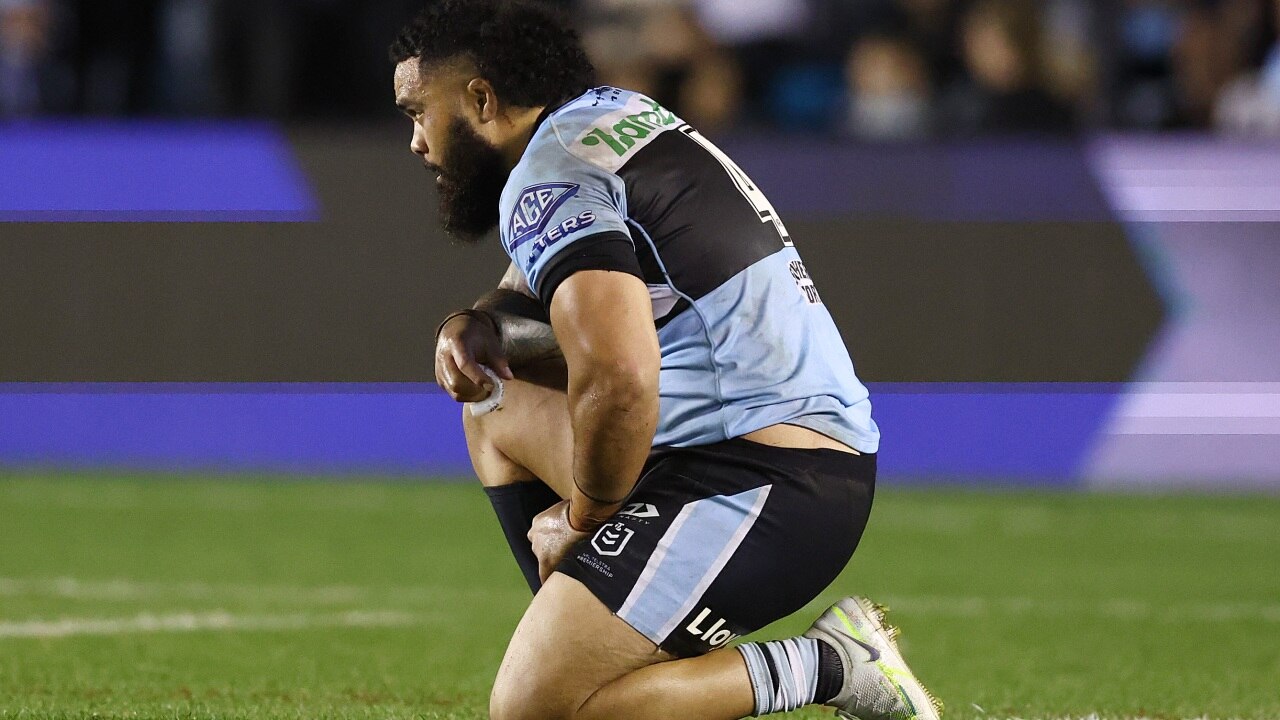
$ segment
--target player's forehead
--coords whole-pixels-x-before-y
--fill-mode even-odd
[[[474,67],[470,62],[463,60],[444,60],[424,63],[417,58],[409,58],[397,64],[394,75],[394,85],[397,104],[403,107],[419,107],[434,99],[439,99],[451,93],[464,91],[467,84],[474,75]]]

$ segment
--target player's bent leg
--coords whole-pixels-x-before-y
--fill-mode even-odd
[[[594,693],[579,711],[574,720],[631,720],[681,718],[698,718],[702,720],[736,720],[753,714],[753,693],[742,657],[735,649],[721,649],[699,657],[657,663],[640,669],[621,677]]]
[[[582,584],[557,572],[535,599],[513,635],[491,695],[490,717],[494,720],[662,720],[687,717],[703,720],[727,720],[789,711],[815,702],[835,705],[842,716],[878,720],[937,720],[939,709],[915,682],[890,639],[882,637],[884,622],[859,613],[851,598],[824,614],[806,637],[746,644],[684,659],[674,659],[612,613]],[[831,619],[848,608],[864,634],[855,636],[830,627]]]
[[[875,458],[827,450],[807,451],[766,447],[742,440],[654,453],[627,505],[588,539],[573,548],[525,618],[510,647],[493,696],[495,718],[551,717],[577,720],[688,717],[728,719],[784,711],[837,698],[844,689],[846,673],[859,670],[822,638],[801,637],[724,649],[732,640],[797,610],[819,593],[846,564],[866,523],[874,483]],[[666,660],[653,654],[658,647],[690,659]]]
[[[625,720],[647,718],[699,717],[708,720],[741,718],[751,713],[754,701],[744,662],[736,650],[725,650],[686,660],[676,660],[608,610],[586,587],[570,577],[556,572],[536,596],[514,634],[498,674],[491,697],[490,716],[495,720]]]
[[[469,407],[463,407],[463,424],[470,456],[477,475],[484,486],[493,487],[539,479],[565,498],[572,489],[572,432],[566,394],[563,389],[541,383],[538,379],[517,378],[504,383],[504,396],[501,409],[478,416],[472,415]]]
[[[566,395],[556,382],[556,367],[532,373],[522,369],[516,380],[505,381],[502,408],[480,416],[473,415],[469,407],[463,407],[463,422],[469,453],[476,473],[485,489],[515,559],[531,589],[536,593],[540,585],[537,562],[527,538],[533,519],[562,498],[571,482],[572,442]]]

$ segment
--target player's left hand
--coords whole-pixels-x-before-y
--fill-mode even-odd
[[[539,563],[539,573],[541,580],[545,582],[572,546],[590,535],[590,531],[579,531],[573,528],[569,521],[569,501],[565,500],[551,507],[534,518],[528,536],[534,553]]]

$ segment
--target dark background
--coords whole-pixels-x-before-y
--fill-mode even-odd
[[[0,223],[0,381],[429,381],[433,328],[446,312],[467,305],[498,281],[507,265],[496,239],[465,247],[451,244],[438,229],[431,180],[406,149],[406,127],[309,129],[291,133],[292,145],[322,207],[320,223]],[[1161,308],[1118,222],[971,221],[789,211],[779,207],[863,375],[871,381],[1126,381],[1162,318]],[[770,158],[744,151],[733,154],[752,173]],[[912,153],[904,148],[877,152],[878,161],[893,166],[892,152]],[[760,180],[767,193],[781,182]]]

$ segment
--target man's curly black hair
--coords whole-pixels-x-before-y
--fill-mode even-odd
[[[390,49],[391,60],[396,64],[417,57],[422,66],[457,57],[466,57],[475,63],[480,76],[488,80],[504,101],[518,107],[534,107],[560,104],[581,94],[594,85],[594,69],[587,57],[577,34],[556,11],[534,0],[437,0],[429,3],[417,17],[401,31]]]

